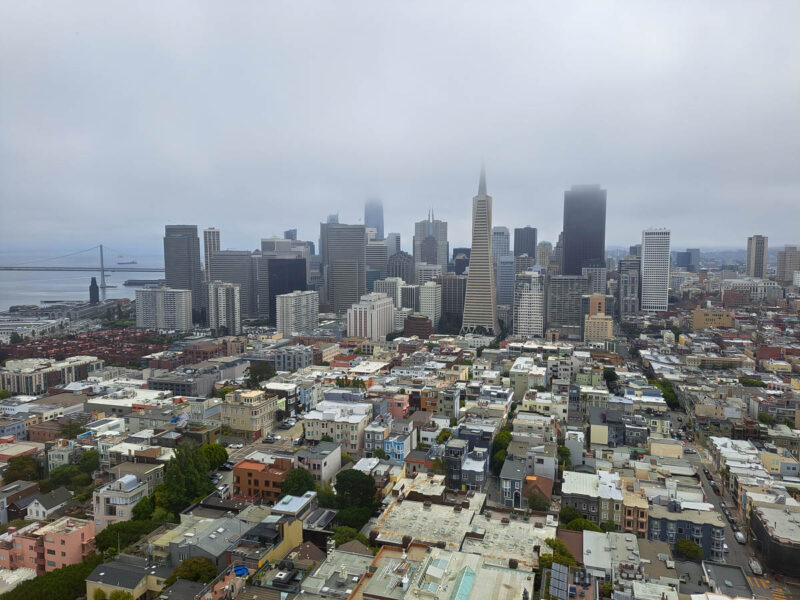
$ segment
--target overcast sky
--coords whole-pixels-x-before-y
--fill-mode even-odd
[[[767,234],[771,245],[800,242],[800,3],[796,1],[522,2],[341,1],[69,2],[6,0],[0,7],[0,252],[31,247],[79,249],[102,242],[123,250],[160,252],[164,223],[188,223],[222,228],[222,247],[254,249],[262,238],[297,226],[301,238],[316,240],[325,215],[339,211],[341,222],[361,222],[365,197],[384,199],[386,231],[400,231],[408,248],[414,223],[431,209],[450,224],[451,247],[469,242],[469,221],[481,160],[485,160],[496,225],[539,227],[539,239],[554,240],[561,228],[563,191],[574,183],[599,183],[608,190],[607,246],[636,243],[644,226],[670,227],[674,246],[744,246],[747,234]]]

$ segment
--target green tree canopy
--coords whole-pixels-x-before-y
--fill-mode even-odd
[[[198,556],[189,558],[182,561],[182,563],[175,568],[170,576],[165,582],[165,586],[171,585],[178,579],[184,579],[196,582],[207,583],[211,582],[217,575],[217,570],[213,562],[205,557]]]
[[[238,389],[232,386],[226,386],[222,388],[216,393],[217,397],[223,400],[224,400],[227,394],[232,392]]]
[[[336,547],[340,546],[345,543],[354,540],[356,540],[368,546],[368,539],[356,529],[351,527],[343,526],[338,526],[331,529],[334,533],[333,537]]]
[[[681,538],[676,541],[675,547],[676,551],[685,557],[690,560],[700,560],[704,555],[702,547],[691,540],[685,538]]]
[[[774,417],[770,413],[764,412],[758,412],[758,418],[759,422],[770,425],[772,425],[774,421]]]
[[[577,566],[577,562],[571,552],[562,540],[555,538],[547,538],[546,543],[553,549],[553,553],[545,553],[540,556],[539,565],[541,569],[546,569],[551,567],[553,562],[568,566]]]
[[[115,548],[119,551],[139,540],[143,536],[153,531],[160,525],[158,522],[150,520],[144,521],[130,520],[132,521],[124,521],[112,524],[105,528],[95,536],[96,547],[101,551],[105,551],[111,548]]]
[[[134,600],[133,595],[129,592],[122,590],[113,590],[108,597],[108,600]]]
[[[44,574],[23,582],[0,596],[0,600],[72,600],[86,595],[86,579],[97,566],[102,563],[102,556],[95,554],[90,554],[84,561],[48,572]]]
[[[269,362],[251,362],[249,367],[245,373],[247,380],[247,387],[250,389],[260,389],[260,384],[274,377],[276,373],[274,368]]]
[[[617,527],[615,523],[613,521],[609,520],[609,521],[602,522],[600,525],[601,530],[605,532],[612,532],[617,531]]]
[[[10,391],[4,389],[0,389],[0,400],[2,400],[10,398],[12,394],[11,393]]]
[[[215,443],[211,444],[205,444],[200,447],[203,454],[212,469],[217,469],[228,460],[228,454],[226,449],[219,443]]]
[[[150,520],[154,509],[154,503],[150,496],[145,496],[133,507],[132,512],[133,519],[141,521],[144,520]]]
[[[105,591],[101,588],[96,588],[93,594],[93,600],[107,600],[107,597]]]
[[[208,478],[210,467],[205,452],[202,447],[183,442],[174,449],[174,455],[165,468],[163,483],[156,487],[155,501],[156,505],[162,507],[175,514],[179,513],[194,502],[206,496],[214,490],[214,486]]]
[[[332,442],[335,440],[329,435],[325,434],[320,437],[320,441],[325,442]]]
[[[34,481],[39,479],[39,469],[35,461],[28,455],[11,457],[8,461],[8,466],[3,473],[3,480],[4,484],[8,484],[18,480]]]
[[[760,380],[752,379],[741,377],[737,379],[743,386],[748,387],[757,387],[766,388],[767,384]]]
[[[340,509],[336,516],[337,521],[342,525],[354,528],[360,530],[369,520],[373,513],[373,508],[368,506],[362,507],[348,506]]]
[[[99,457],[99,453],[97,449],[92,449],[85,452],[81,457],[79,464],[80,471],[90,475],[99,469],[100,462]]]
[[[86,430],[83,425],[75,421],[71,421],[61,428],[60,432],[61,436],[67,439],[75,439],[79,435],[85,432]]]
[[[577,519],[582,518],[582,513],[576,508],[572,506],[565,506],[560,509],[559,515],[559,519],[562,524],[566,524]]]
[[[599,526],[586,519],[582,518],[578,518],[571,521],[565,526],[563,528],[568,530],[577,531],[582,531],[586,530],[600,532],[602,531]]]
[[[337,474],[336,483],[336,489],[340,507],[371,507],[375,503],[376,495],[376,490],[373,478],[360,471],[352,469]]]
[[[379,459],[384,460],[388,459],[388,456],[384,449],[380,448],[376,448],[372,453],[374,457]]]
[[[550,501],[543,495],[541,493],[535,492],[528,497],[528,506],[531,510],[543,512],[549,510],[550,506]]]
[[[499,476],[502,469],[504,463],[507,457],[507,453],[505,449],[500,449],[491,456],[490,462],[490,466],[491,470],[494,474]]]
[[[307,470],[303,468],[295,468],[288,472],[283,482],[281,490],[284,495],[301,496],[308,491],[312,491],[316,489],[316,483],[311,473]]]
[[[442,444],[452,437],[452,430],[445,428],[438,434],[436,439],[437,443]]]

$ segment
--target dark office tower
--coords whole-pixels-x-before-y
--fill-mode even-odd
[[[188,290],[192,291],[192,306],[196,309],[202,309],[207,306],[207,295],[204,289],[203,281],[204,277],[201,265],[201,256],[197,225],[168,225],[165,228],[164,247],[165,281],[166,287],[173,289]]]
[[[387,277],[399,277],[408,284],[415,284],[415,271],[414,260],[412,256],[404,251],[400,251],[389,257],[387,263]]]
[[[242,319],[249,318],[254,318],[258,317],[256,282],[256,267],[254,258],[250,251],[225,250],[214,252],[210,257],[210,280],[238,284],[240,288],[240,314]]]
[[[401,237],[400,233],[392,232],[386,234],[385,243],[387,247],[387,252],[389,257],[401,251]]]
[[[606,190],[594,185],[574,186],[565,193],[563,227],[564,240],[562,270],[562,275],[580,275],[585,264],[605,261]]]
[[[384,239],[384,222],[382,201],[379,199],[369,199],[365,202],[364,215],[364,224],[366,228],[374,228],[377,232],[377,238]]]
[[[696,248],[687,248],[686,252],[689,254],[690,258],[689,263],[688,270],[692,272],[696,272],[699,268],[700,262],[700,249]]]
[[[761,278],[765,278],[767,271],[768,237],[760,235],[755,235],[748,238],[747,243],[747,256],[746,269],[748,277]]]
[[[352,225],[333,223],[321,224],[321,251],[323,259],[323,272],[326,283],[327,300],[336,314],[343,314],[366,293],[366,249],[367,237],[364,225]]]
[[[582,296],[589,294],[589,277],[579,276],[562,275],[550,277],[547,283],[547,328],[558,328],[567,335],[572,334],[576,337],[580,335],[581,305]]]
[[[469,264],[471,248],[455,248],[453,251],[453,260],[454,272],[459,275],[464,274]]]
[[[288,294],[295,291],[307,291],[306,274],[306,260],[302,258],[286,258],[270,256],[262,256],[259,260],[258,272],[260,299],[259,314],[264,314],[264,307],[268,316],[269,322],[272,326],[277,323],[276,319],[277,305],[276,296],[284,294]],[[262,297],[266,292],[266,308]],[[263,284],[265,276],[265,285]]]
[[[297,240],[297,229],[291,229],[284,231],[283,237],[287,240]]]
[[[420,249],[420,258],[419,262],[434,265],[439,264],[438,255],[439,244],[436,238],[432,236],[427,236],[422,242]]]
[[[563,232],[559,233],[558,239],[549,256],[548,273],[550,275],[558,275],[562,274],[563,256]]]
[[[95,305],[99,303],[99,287],[96,280],[96,277],[92,277],[91,280],[89,290],[89,297],[90,295],[89,301],[91,305]]]
[[[456,316],[460,319],[464,309],[464,304],[466,292],[466,276],[453,273],[447,273],[442,275],[438,276],[433,280],[441,286],[442,298],[442,313]]]
[[[640,281],[641,261],[639,257],[630,255],[619,260],[618,269],[617,307],[620,321],[627,321],[639,314],[640,310],[640,295],[639,291]]]
[[[535,259],[537,248],[537,229],[529,226],[514,229],[514,256],[521,256],[523,253]]]
[[[637,257],[641,257],[641,248],[642,248],[641,244],[634,244],[636,245],[631,245],[629,248],[629,255]]]

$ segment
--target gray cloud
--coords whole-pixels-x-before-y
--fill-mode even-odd
[[[569,2],[470,3],[458,2],[173,2],[161,4],[90,2],[5,2],[0,16],[0,247],[53,245],[64,249],[104,241],[118,247],[158,250],[164,223],[187,222],[222,228],[224,247],[255,248],[260,238],[297,226],[305,239],[317,239],[319,221],[336,210],[347,223],[361,219],[363,200],[372,194],[384,199],[386,231],[400,231],[408,245],[413,223],[432,209],[450,223],[451,246],[469,242],[470,199],[476,191],[479,162],[485,158],[495,224],[539,226],[541,239],[555,239],[561,226],[563,191],[573,183],[598,182],[609,190],[607,244],[635,244],[643,227],[664,226],[673,229],[673,246],[741,245],[753,231],[768,234],[772,244],[800,241],[800,112],[800,4],[793,2],[636,2],[615,3]]]

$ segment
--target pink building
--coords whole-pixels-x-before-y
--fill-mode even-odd
[[[11,526],[5,534],[0,535],[0,568],[13,569],[24,567],[35,569],[40,574],[80,562],[95,549],[94,542],[94,526],[91,521],[66,517],[49,524],[35,523],[18,530]]]
[[[388,411],[394,419],[398,419],[407,418],[409,414],[409,394],[397,394],[387,399]]]

